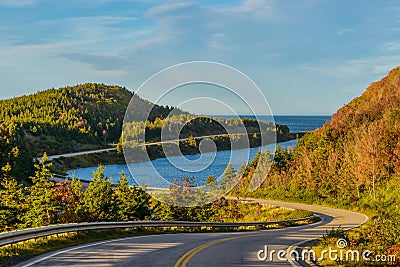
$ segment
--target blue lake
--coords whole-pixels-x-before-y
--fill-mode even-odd
[[[275,151],[276,144],[271,144],[267,146],[247,149],[219,151],[217,152],[194,155],[178,156],[166,158],[161,158],[146,162],[131,163],[129,166],[125,164],[113,164],[105,166],[105,175],[110,178],[112,182],[117,182],[121,172],[125,173],[131,184],[140,185],[144,184],[151,187],[164,188],[168,188],[175,178],[179,179],[185,176],[189,178],[195,177],[197,184],[205,184],[206,178],[211,175],[218,179],[222,174],[226,168],[227,164],[230,162],[236,170],[244,163],[252,160],[258,151],[267,149],[271,152]],[[306,131],[315,129],[322,126],[326,121],[330,120],[330,116],[275,116],[275,122],[288,125],[291,132]],[[85,180],[91,180],[93,173],[98,167],[90,167],[67,171],[68,176],[73,176]],[[278,144],[286,148],[290,146],[294,148],[296,144],[296,140],[291,141]],[[259,117],[260,120],[270,121],[270,117]]]

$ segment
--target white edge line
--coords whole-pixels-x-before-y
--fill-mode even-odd
[[[289,248],[285,251],[290,251],[298,248],[298,246],[309,241],[316,239],[317,238],[312,238],[304,240],[303,240],[292,245],[288,247]],[[351,212],[356,214],[361,215],[365,217],[364,221],[346,230],[346,231],[359,227],[365,223],[369,220],[369,216],[366,215],[358,212],[350,211]],[[301,266],[297,261],[293,261],[289,258],[288,260],[291,265],[297,267]],[[323,217],[322,220],[318,223],[322,223],[325,219]],[[329,214],[328,216],[330,216]]]
[[[316,238],[310,238],[312,239],[303,240],[292,245],[288,247],[286,251],[290,251],[295,249],[300,245],[303,243],[307,242]],[[288,261],[291,265],[296,267],[301,266],[297,261],[294,261],[290,259],[290,257],[289,256]],[[325,220],[325,218],[321,218],[320,216],[321,219],[322,220],[317,223],[322,225]]]
[[[62,254],[66,252],[77,250],[84,248],[95,246],[103,244],[121,241],[149,237],[154,237],[160,235],[144,235],[142,236],[127,237],[123,238],[113,239],[92,243],[83,245],[75,246],[70,248],[59,250],[50,254],[39,258],[25,264],[23,263],[18,264],[17,266],[28,267],[58,255]],[[304,240],[296,243],[290,246],[287,250],[290,250],[298,246],[316,238],[312,238],[310,239]],[[352,212],[364,216],[365,218],[363,222],[347,230],[356,228],[362,225],[369,220],[368,216],[364,214],[356,212]],[[293,266],[302,266],[296,262],[289,259],[289,263]],[[274,231],[281,230],[287,228],[282,228],[278,229],[269,229],[263,231]],[[317,224],[322,224],[326,219],[322,218]],[[290,227],[292,228],[303,227],[301,226]],[[165,235],[175,235],[173,234],[162,234]],[[231,233],[225,233],[228,234],[233,234]],[[237,234],[241,234],[240,232]]]
[[[48,252],[51,253],[46,256],[41,256],[39,255],[35,257],[36,259],[27,260],[25,264],[23,262],[16,265],[17,266],[24,267],[28,267],[46,260],[58,255],[68,252],[85,248],[104,244],[109,243],[127,240],[139,238],[151,237],[160,236],[160,234],[157,235],[148,235],[129,237],[113,239],[101,241],[98,242],[81,245],[71,247],[55,251],[56,252]],[[248,232],[234,232],[232,233],[216,233],[214,234],[227,235],[243,235],[248,234]],[[284,228],[273,229],[259,230],[262,231],[281,231],[289,228],[286,227]],[[304,227],[304,225],[300,225],[298,226],[290,227],[291,229],[295,228]],[[165,236],[166,235],[177,235],[175,234],[161,234],[161,235]],[[320,224],[323,220],[323,218],[320,222],[319,222],[315,224]]]
[[[95,246],[103,244],[121,241],[132,239],[148,237],[160,236],[158,235],[144,235],[142,236],[137,236],[129,237],[114,239],[107,240],[93,243],[71,247],[66,249],[59,250],[48,255],[43,257],[39,256],[40,258],[27,263],[26,264],[22,263],[17,265],[18,266],[28,267],[48,259],[66,252],[77,250],[84,248]],[[167,235],[173,235],[171,234],[164,234]]]

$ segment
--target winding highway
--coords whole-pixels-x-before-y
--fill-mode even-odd
[[[333,228],[341,227],[347,229],[357,227],[367,221],[368,217],[362,214],[326,207],[277,201],[246,199],[250,201],[257,201],[263,204],[275,205],[283,207],[304,209],[312,211],[319,215],[322,220],[317,223],[295,227],[246,232],[222,233],[188,233],[153,235],[132,237],[110,240],[73,247],[49,253],[20,264],[17,266],[147,266],[170,266],[174,267],[195,266],[301,266],[298,262],[292,261],[288,256],[284,261],[271,251],[283,250],[289,253],[306,242],[321,236]],[[268,253],[264,254],[266,248]],[[304,266],[304,262],[299,262]]]

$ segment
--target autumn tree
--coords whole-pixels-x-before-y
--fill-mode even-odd
[[[71,181],[66,180],[58,183],[53,189],[54,192],[52,196],[53,205],[55,206],[55,212],[54,216],[55,220],[59,223],[66,223],[79,222],[82,218],[83,214],[81,208],[81,200],[83,187],[80,181],[73,177]]]
[[[380,140],[382,139],[383,131],[377,124],[372,124],[369,126],[365,126],[360,132],[357,136],[355,142],[355,149],[357,160],[357,166],[354,170],[356,174],[357,180],[357,184],[363,184],[367,188],[375,200],[376,196],[376,186],[383,177],[387,174],[384,165],[385,157],[382,155],[384,143],[383,145]]]

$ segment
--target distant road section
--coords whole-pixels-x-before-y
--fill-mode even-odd
[[[79,152],[71,153],[56,155],[48,156],[47,161],[51,161],[54,159],[60,158],[63,157],[67,158],[68,157],[72,157],[84,155],[91,154],[106,152],[113,151],[117,149],[115,148],[105,148],[107,149],[102,149],[87,151],[83,151]],[[37,160],[40,161],[41,161],[42,157],[38,157]]]
[[[115,148],[105,148],[107,149],[102,149],[86,151],[83,151],[71,153],[62,154],[49,156],[48,157],[47,161],[51,161],[54,159],[60,158],[64,157],[65,158],[78,156],[92,154],[106,152],[114,151],[117,149]],[[154,142],[142,144],[137,145],[140,146],[157,145],[167,143],[173,143],[190,140],[188,139],[190,138],[181,138],[183,139],[170,140],[158,142]],[[227,136],[230,134],[221,134],[217,135],[210,135],[204,136],[194,137],[194,139],[202,139],[215,137],[222,136]],[[37,160],[39,161],[43,158],[38,156]],[[245,134],[241,134],[244,135],[248,135],[247,133]]]

